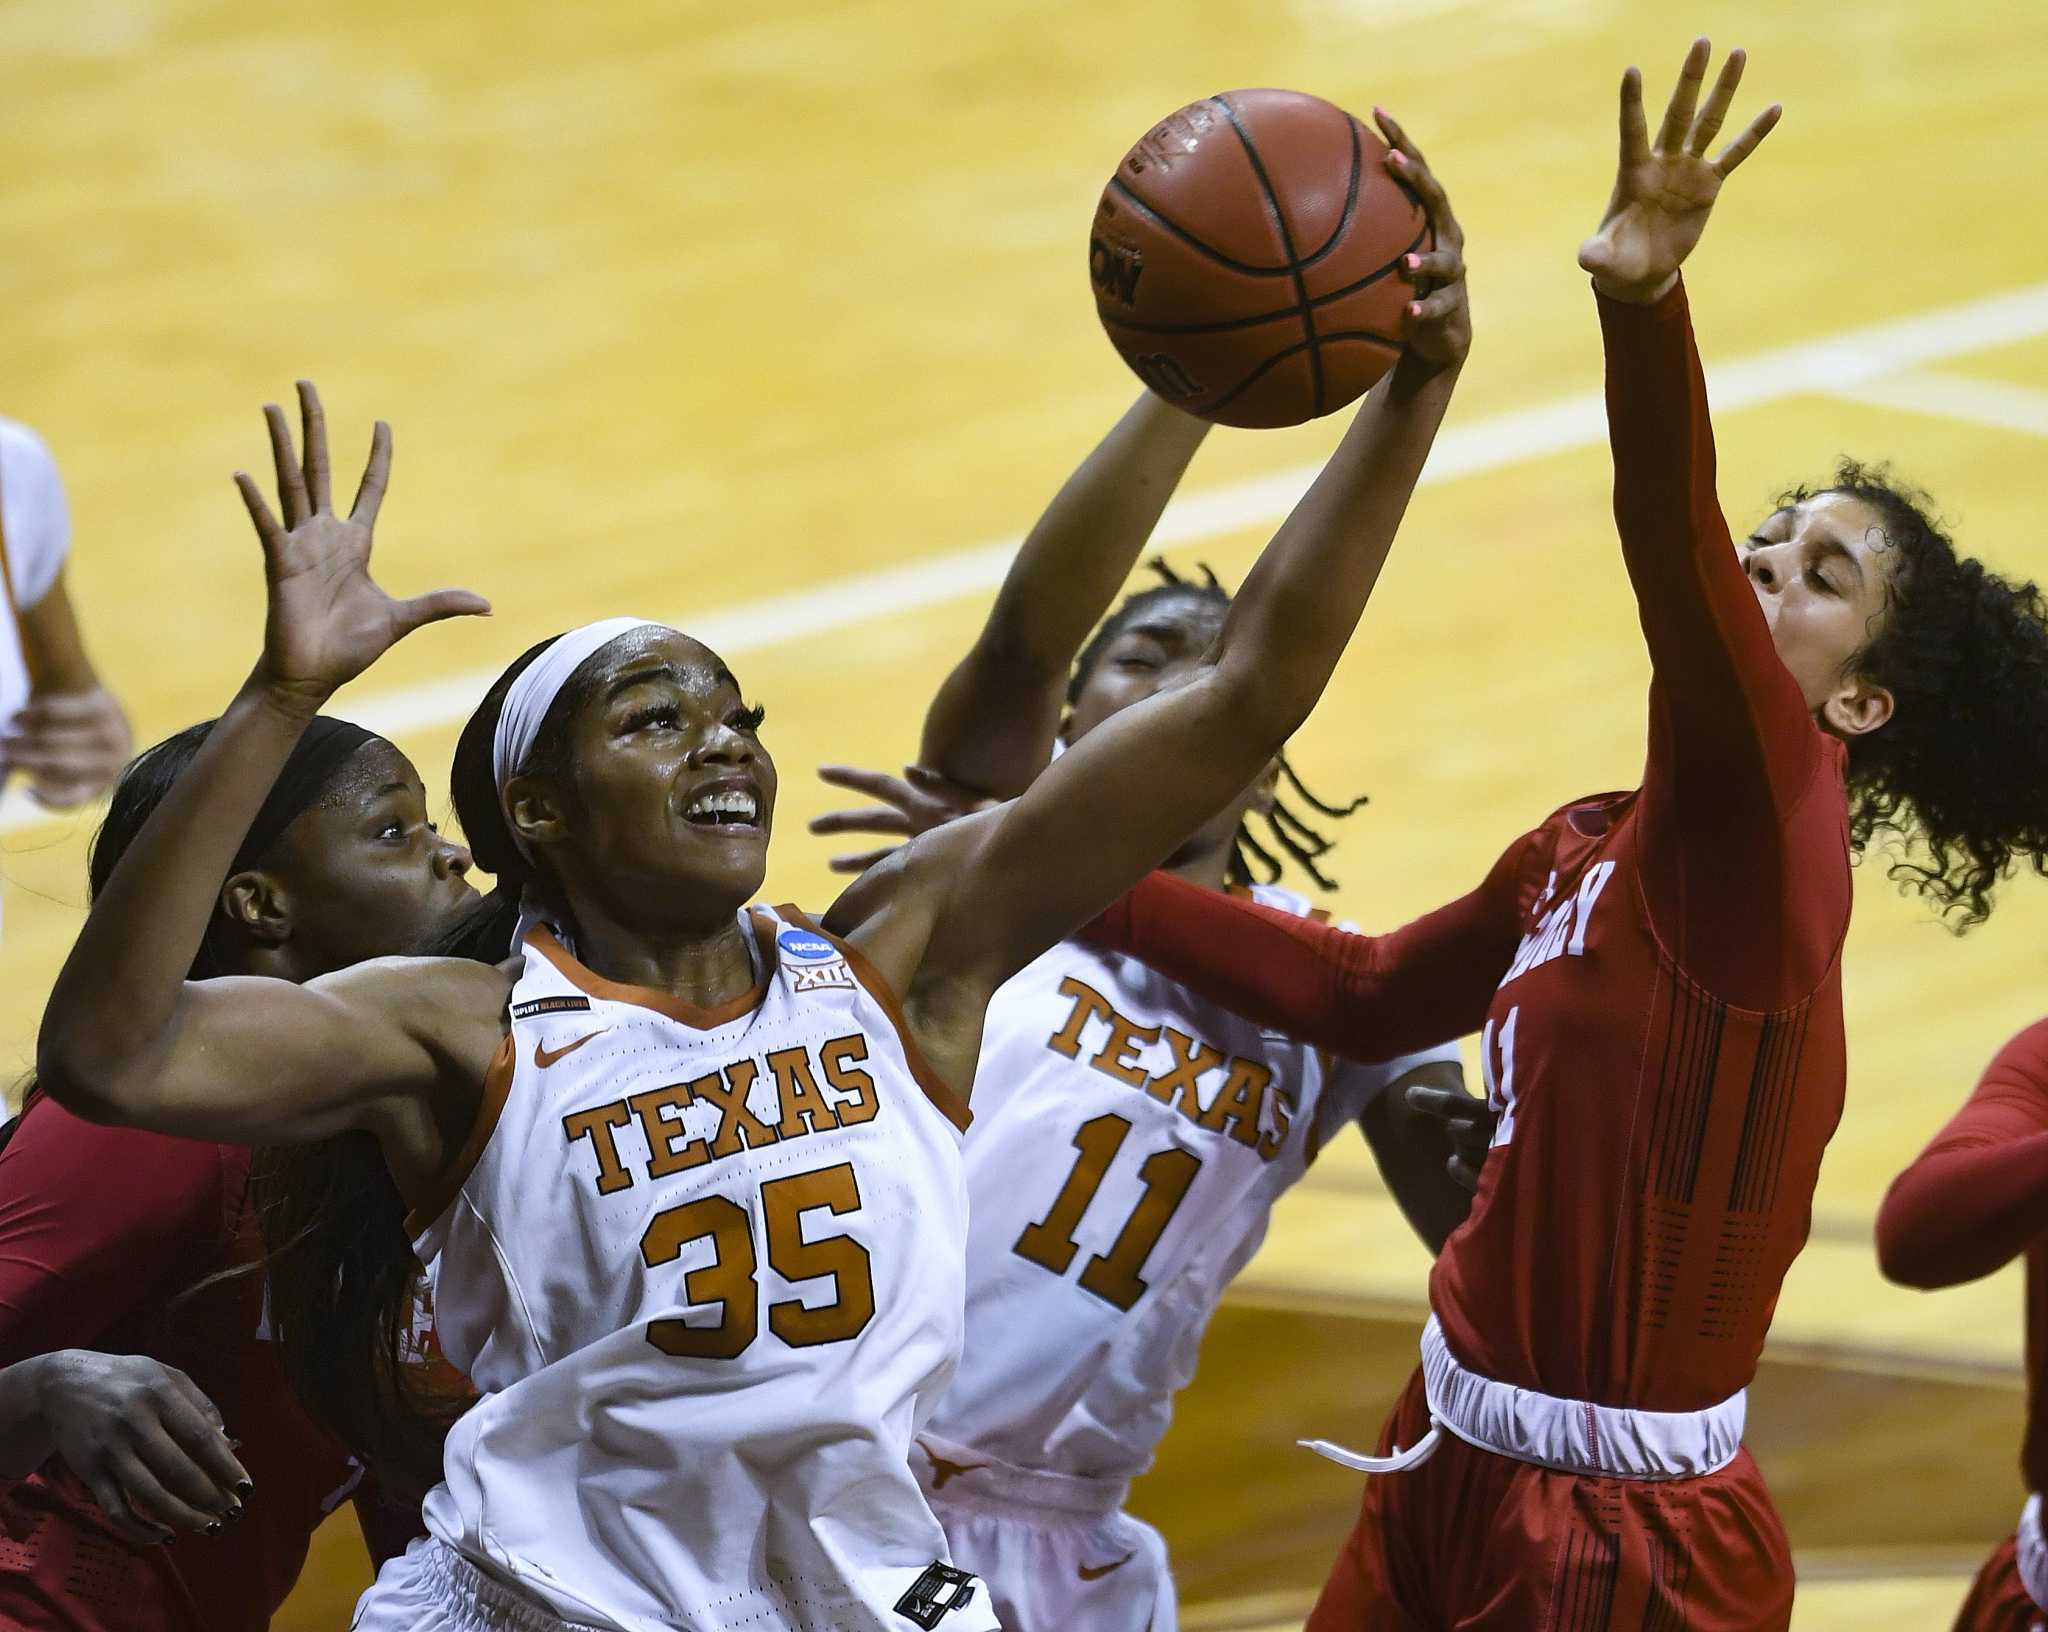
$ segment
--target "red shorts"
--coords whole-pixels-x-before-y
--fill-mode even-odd
[[[2009,1538],[1996,1549],[1979,1572],[1953,1626],[1953,1632],[2039,1632],[2048,1625],[2048,1619],[2030,1597],[2020,1577],[2016,1560],[2016,1538]]]
[[[1307,1632],[1670,1632],[1780,1632],[1789,1625],[1794,1579],[1788,1539],[1748,1451],[1716,1474],[1682,1481],[1626,1480],[1559,1473],[1477,1449],[1445,1431],[1434,1455],[1417,1468],[1368,1480],[1359,1518],[1307,1623]],[[1428,1430],[1428,1413],[1419,1369],[1380,1436],[1379,1454],[1412,1444]]]

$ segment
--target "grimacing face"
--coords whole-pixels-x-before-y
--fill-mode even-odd
[[[560,880],[579,916],[588,901],[613,921],[652,931],[714,927],[758,894],[764,879],[777,785],[774,762],[758,737],[760,714],[745,703],[737,681],[715,653],[677,630],[649,627],[623,634],[596,654],[594,683],[570,724],[573,788],[551,788],[532,777],[513,777],[506,795],[514,819]]]
[[[1889,605],[1891,577],[1899,557],[1884,531],[1884,518],[1873,506],[1850,494],[1826,490],[1772,513],[1737,550],[1764,615],[1778,656],[1799,685],[1808,708],[1823,727],[1843,736],[1861,735],[1886,723],[1892,711],[1891,694],[1851,673],[1851,662],[1877,631]]]

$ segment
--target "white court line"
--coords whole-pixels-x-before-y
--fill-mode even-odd
[[[1717,412],[1755,406],[1806,392],[1852,394],[1895,372],[2048,333],[2048,282],[1743,358],[1708,370]],[[681,619],[692,634],[725,656],[861,625],[998,587],[1020,541],[1020,534],[712,612],[691,611]],[[1606,434],[1601,393],[1587,392],[1449,427],[1439,435],[1421,479],[1425,483],[1457,479],[1601,442]],[[1322,467],[1310,463],[1177,498],[1166,510],[1153,541],[1162,546],[1185,544],[1282,520]],[[350,719],[392,738],[453,723],[468,715],[500,670],[497,665],[398,690],[344,697],[339,707]],[[0,798],[0,833],[58,820],[14,788]]]
[[[1831,393],[1849,400],[1999,429],[2048,436],[2048,391],[1987,379],[1926,369],[1905,371]]]

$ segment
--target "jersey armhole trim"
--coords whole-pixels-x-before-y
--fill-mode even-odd
[[[516,1067],[515,1039],[508,1030],[487,1069],[476,1114],[468,1134],[458,1152],[405,1219],[406,1232],[415,1242],[451,1206],[479,1161],[501,1117],[511,1089]]]
[[[926,1059],[911,1030],[892,986],[856,947],[825,930],[795,906],[784,904],[775,909],[780,915],[829,941],[838,949],[870,996],[884,1011],[894,1029],[912,1075],[935,1106],[964,1135],[969,1129],[973,1115],[960,1095],[944,1081]]]

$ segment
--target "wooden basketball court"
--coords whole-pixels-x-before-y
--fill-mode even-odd
[[[1148,121],[1194,96],[1240,85],[1287,85],[1402,115],[1451,189],[1469,234],[1478,344],[1436,464],[1361,633],[1296,754],[1315,784],[1373,795],[1336,854],[1345,913],[1384,926],[1467,887],[1520,827],[1573,793],[1632,784],[1641,769],[1645,663],[1610,527],[1593,306],[1572,259],[1609,186],[1614,79],[1636,59],[1659,98],[1692,31],[1751,49],[1750,94],[1787,103],[1785,125],[1732,188],[1690,278],[1718,408],[1724,503],[1740,523],[1844,452],[1888,458],[1936,494],[1964,546],[2015,572],[2048,573],[2048,266],[2037,227],[2048,11],[2038,6],[1610,4],[1597,0],[1022,0],[553,5],[538,0],[281,8],[251,0],[17,0],[0,10],[0,72],[13,132],[0,157],[11,414],[45,432],[68,477],[78,526],[71,582],[97,656],[149,740],[218,709],[255,656],[258,561],[228,475],[265,460],[259,406],[316,377],[345,449],[387,416],[398,445],[379,563],[394,590],[458,582],[491,595],[496,619],[413,639],[337,705],[402,742],[439,794],[456,727],[492,672],[536,637],[596,615],[643,610],[710,639],[766,706],[783,788],[769,898],[825,904],[833,886],[804,819],[835,801],[807,773],[822,760],[899,765],[933,685],[973,631],[1013,539],[1133,391],[1091,313],[1084,229],[1107,170]],[[1957,942],[1893,892],[1866,866],[1848,960],[1852,1094],[1753,1402],[1752,1440],[1800,1549],[1802,1629],[1940,1625],[2019,1507],[2019,1284],[2012,1274],[1929,1298],[1885,1286],[1869,1244],[1878,1199],[2007,1035],[2048,1008],[2048,888],[2017,881],[1992,925]],[[1425,1267],[1359,1146],[1324,1157],[1217,1321],[1156,1472],[1135,1498],[1173,1543],[1191,1629],[1297,1625],[1357,1500],[1354,1479],[1292,1447],[1302,1435],[1367,1440],[1412,1361]],[[43,993],[81,914],[88,817],[46,821],[11,796],[0,808],[0,1065],[26,1070]],[[1239,576],[1338,428],[1215,435],[1166,529],[1173,557]],[[281,1628],[341,1628],[365,1574],[347,1521],[329,1526]]]

